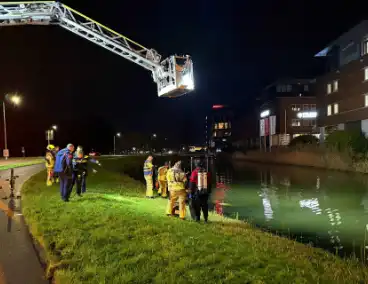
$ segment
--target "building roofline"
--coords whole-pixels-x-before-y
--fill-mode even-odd
[[[314,55],[314,57],[323,57],[327,56],[327,55],[334,45],[340,41],[345,37],[353,30],[368,22],[368,20],[364,20],[362,21],[351,28],[347,31],[343,33],[336,39],[331,42],[321,50]]]
[[[299,81],[302,81],[310,83],[315,83],[316,78],[283,78],[276,80],[271,83],[262,89],[266,90],[278,84],[282,84],[291,83]]]

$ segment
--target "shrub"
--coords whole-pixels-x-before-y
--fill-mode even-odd
[[[309,144],[317,144],[319,141],[315,136],[311,135],[302,135],[297,137],[296,137],[290,141],[289,146],[293,147],[295,146]]]
[[[341,152],[350,149],[356,154],[359,153],[366,153],[368,150],[368,140],[361,131],[343,131],[335,131],[328,135],[326,139],[326,144],[328,147],[332,147],[336,149]]]

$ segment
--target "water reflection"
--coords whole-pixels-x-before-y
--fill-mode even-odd
[[[215,210],[218,214],[235,217],[252,222],[257,225],[286,236],[321,247],[343,256],[353,254],[358,257],[364,256],[366,228],[368,220],[368,176],[363,175],[324,171],[303,168],[276,166],[266,166],[255,164],[241,163],[216,169],[216,188],[212,196]]]

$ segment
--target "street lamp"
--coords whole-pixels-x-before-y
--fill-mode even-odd
[[[55,131],[59,128],[58,127],[57,125],[52,125],[46,132],[47,137],[48,145],[50,144],[50,140],[53,140],[54,132]]]
[[[116,154],[116,137],[121,137],[121,133],[116,133],[114,136],[114,145],[113,152],[115,156]]]
[[[11,93],[13,94],[7,94],[6,93],[5,98],[3,101],[3,111],[4,129],[4,152],[3,154],[6,160],[9,156],[9,152],[7,142],[7,137],[6,118],[6,112],[5,101],[9,101],[11,104],[16,105],[20,105],[22,100],[21,96],[20,95],[16,93]]]

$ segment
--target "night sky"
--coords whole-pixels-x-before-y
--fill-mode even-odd
[[[7,107],[9,146],[13,155],[20,155],[20,146],[25,146],[30,155],[41,154],[46,144],[44,131],[52,124],[59,124],[60,130],[56,135],[56,143],[62,146],[70,141],[76,144],[83,144],[87,148],[93,147],[103,152],[112,150],[114,132],[130,133],[135,131],[147,136],[155,132],[160,137],[168,137],[173,146],[179,143],[203,143],[203,124],[206,113],[213,103],[223,103],[235,106],[237,111],[245,115],[254,109],[255,99],[262,87],[282,76],[314,77],[318,63],[312,56],[338,36],[365,18],[364,9],[361,5],[345,4],[341,1],[324,1],[324,5],[316,1],[189,1],[68,1],[64,3],[149,48],[154,48],[165,57],[171,54],[190,54],[194,60],[196,91],[179,99],[161,99],[157,97],[156,88],[149,71],[59,27],[0,27],[1,76],[0,93],[19,91],[24,95],[24,105],[17,109]],[[3,148],[3,139],[0,139],[0,147]]]

